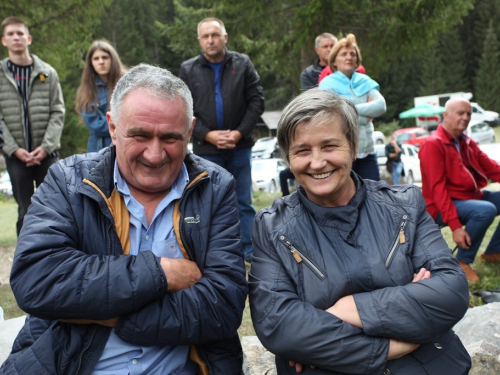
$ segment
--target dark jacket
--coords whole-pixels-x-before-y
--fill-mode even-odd
[[[357,192],[348,205],[334,208],[321,207],[307,199],[302,189],[289,196],[275,200],[273,206],[260,211],[255,220],[253,233],[254,251],[249,279],[251,312],[256,333],[265,347],[275,354],[279,374],[295,374],[287,360],[291,360],[306,364],[304,374],[383,374],[387,368],[391,374],[417,375],[426,374],[466,374],[470,365],[470,358],[460,340],[450,329],[464,316],[468,306],[468,284],[463,272],[452,255],[437,226],[425,210],[425,203],[418,189],[410,185],[392,187],[386,183],[358,179],[353,173],[357,186]],[[363,326],[362,330],[346,323],[325,311],[345,295],[353,295]],[[421,344],[414,352],[399,359],[387,362],[389,338]],[[413,283],[413,275],[423,267],[432,272],[432,278]],[[316,369],[311,370],[308,365],[315,365]]]
[[[319,59],[316,59],[314,63],[302,71],[301,76],[301,91],[305,91],[318,86],[319,77],[322,71],[325,67],[319,64]]]
[[[435,220],[439,212],[442,219],[449,226],[452,231],[462,226],[452,199],[466,200],[473,199],[481,199],[483,195],[481,191],[488,183],[488,179],[500,183],[500,166],[481,151],[476,142],[464,135],[460,142],[460,153],[456,148],[452,135],[445,130],[441,124],[438,128],[419,149],[419,157],[421,165],[422,181],[422,192],[427,204],[427,210]]]
[[[124,255],[118,232],[125,234],[116,223],[129,213],[124,205],[120,216],[112,202],[115,150],[112,146],[97,153],[73,156],[51,167],[44,182],[36,191],[17,245],[11,277],[11,284],[19,306],[29,314],[26,324],[17,337],[11,354],[0,370],[0,374],[90,374],[107,341],[111,329],[98,325],[82,325],[61,323],[56,319],[107,319],[120,316],[115,332],[123,341],[138,345],[195,345],[202,360],[207,364],[211,374],[239,374],[242,366],[241,346],[236,331],[240,324],[247,291],[243,255],[239,237],[238,214],[234,180],[224,169],[191,154],[187,155],[185,161],[191,181],[174,209],[174,227],[181,247],[199,267],[203,276],[193,287],[173,293],[166,293],[168,282],[160,266],[160,259],[149,251],[140,252],[137,256]]]
[[[224,118],[223,129],[237,130],[244,136],[235,146],[239,148],[249,148],[253,146],[253,131],[264,109],[264,98],[259,76],[248,56],[235,52],[226,50],[221,72],[221,88],[224,106]],[[220,151],[209,142],[204,141],[206,134],[213,130],[219,130],[216,116],[215,95],[215,85],[213,71],[203,54],[182,63],[179,76],[188,86],[193,96],[194,104],[194,114],[196,121],[193,132],[193,150],[195,154],[216,154]]]

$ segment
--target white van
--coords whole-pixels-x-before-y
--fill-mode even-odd
[[[457,93],[452,93],[433,95],[413,98],[415,107],[426,103],[434,105],[444,106],[447,101],[452,98],[458,98],[460,97],[469,100],[473,97],[472,93],[462,92],[455,92]],[[485,122],[491,126],[495,126],[499,124],[499,114],[496,112],[484,110],[478,103],[471,102],[472,112],[471,121],[481,122]],[[428,128],[430,130],[434,130],[442,120],[441,114],[428,117],[422,117],[416,118],[416,122],[417,126]]]

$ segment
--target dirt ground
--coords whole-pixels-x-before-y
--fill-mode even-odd
[[[0,247],[0,285],[4,285],[9,283],[9,278],[13,260],[15,247],[11,246],[12,247]]]

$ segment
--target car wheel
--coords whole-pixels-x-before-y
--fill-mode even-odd
[[[272,180],[270,185],[269,188],[269,192],[272,193],[276,193],[277,191],[277,185],[275,181],[273,180]]]
[[[411,170],[407,172],[409,173],[408,174],[406,178],[406,182],[407,184],[411,184],[413,185],[415,181],[414,182],[413,172]]]

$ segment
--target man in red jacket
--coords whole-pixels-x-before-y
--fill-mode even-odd
[[[500,183],[500,166],[481,151],[476,143],[464,134],[470,121],[471,115],[471,106],[467,100],[460,98],[450,100],[446,103],[443,123],[439,125],[437,130],[420,149],[419,156],[421,162],[422,182],[422,191],[427,204],[427,210],[439,225],[447,224],[453,232],[453,240],[458,246],[457,257],[470,282],[480,282],[479,278],[470,266],[473,261],[487,230],[496,216],[500,214],[500,192],[482,190],[488,183],[489,179]],[[500,229],[497,227],[485,251],[481,256],[485,261],[500,262]]]

